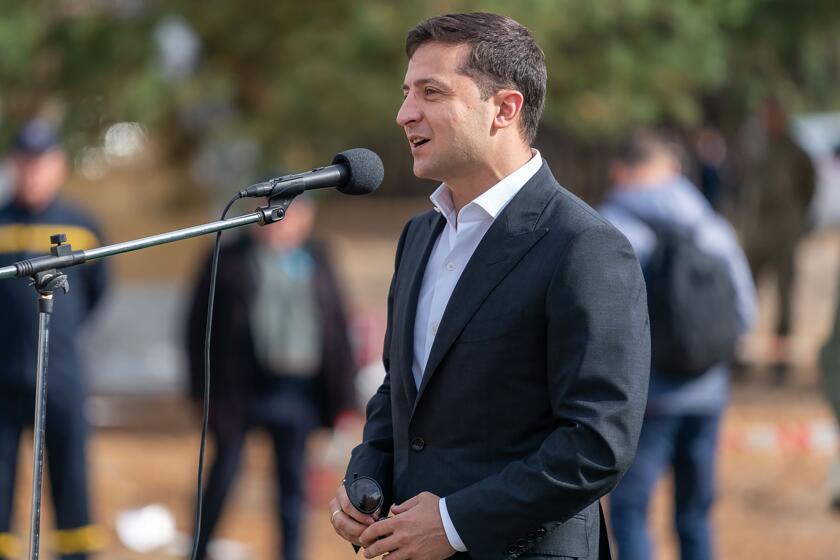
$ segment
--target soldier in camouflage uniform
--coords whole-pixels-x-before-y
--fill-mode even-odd
[[[783,382],[787,380],[789,367],[789,338],[792,328],[792,292],[795,276],[795,251],[808,226],[809,207],[815,190],[815,171],[810,158],[795,142],[790,132],[784,110],[776,100],[770,100],[761,105],[757,120],[747,127],[741,141],[742,186],[740,228],[753,275],[757,282],[768,273],[776,278],[778,303],[774,345],[770,359],[776,382]]]

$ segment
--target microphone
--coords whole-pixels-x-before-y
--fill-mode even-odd
[[[240,198],[248,197],[289,198],[296,196],[307,190],[331,187],[335,187],[342,193],[352,195],[363,195],[377,190],[383,180],[384,170],[382,162],[378,155],[371,150],[359,148],[342,151],[333,158],[332,165],[317,168],[307,172],[283,176],[250,186],[239,192]]]

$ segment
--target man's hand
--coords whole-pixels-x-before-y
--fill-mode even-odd
[[[361,546],[360,536],[367,527],[373,524],[379,514],[378,512],[373,516],[364,514],[358,511],[350,502],[343,484],[341,484],[336,493],[336,497],[331,500],[329,506],[331,513],[330,519],[336,533],[343,538],[354,545]]]
[[[360,538],[365,557],[369,559],[388,553],[387,560],[441,560],[450,556],[456,552],[450,545],[444,529],[439,510],[439,497],[428,492],[424,492],[398,505],[394,505],[391,509],[394,516],[375,523],[365,529]]]

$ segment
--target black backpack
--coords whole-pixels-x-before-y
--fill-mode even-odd
[[[685,379],[698,376],[717,364],[730,360],[733,356],[739,334],[735,287],[724,260],[701,250],[694,240],[693,230],[653,223],[637,215],[656,235],[656,246],[644,270],[648,296],[652,352],[652,366],[657,372]]]

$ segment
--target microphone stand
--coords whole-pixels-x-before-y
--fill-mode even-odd
[[[15,277],[31,277],[31,284],[38,293],[39,328],[36,367],[36,400],[34,426],[33,466],[29,556],[30,560],[39,560],[41,502],[43,470],[43,454],[46,420],[47,374],[50,322],[54,302],[53,295],[56,290],[70,291],[67,276],[60,269],[111,256],[256,223],[262,226],[282,220],[292,200],[300,192],[295,192],[268,199],[268,204],[258,208],[252,213],[157,235],[88,250],[72,250],[64,234],[52,235],[50,255],[20,261],[5,267],[0,267],[0,280]]]

